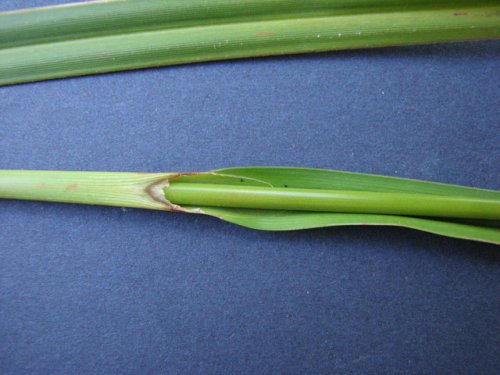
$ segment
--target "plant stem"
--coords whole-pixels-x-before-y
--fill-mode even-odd
[[[190,206],[200,206],[231,207],[280,210],[384,214],[479,219],[496,220],[500,219],[500,200],[465,197],[455,197],[421,194],[368,192],[286,188],[190,183],[172,181],[168,187],[164,188],[165,197],[174,204]]]
[[[224,169],[199,173],[155,173],[0,170],[0,198],[104,205],[206,214],[246,227],[263,230],[292,230],[341,225],[393,225],[411,228],[448,236],[500,244],[500,192],[431,182],[329,170],[275,167],[248,167]]]

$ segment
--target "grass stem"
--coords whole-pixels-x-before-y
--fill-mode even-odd
[[[500,200],[479,198],[417,194],[346,191],[315,189],[306,189],[210,184],[174,182],[164,189],[166,199],[177,205],[228,207],[279,210],[333,212],[387,214],[397,215],[479,219],[500,220]]]

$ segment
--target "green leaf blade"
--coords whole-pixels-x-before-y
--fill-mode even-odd
[[[139,2],[130,0],[88,4],[0,14],[0,52],[0,85],[123,70],[225,59],[358,48],[492,38],[500,37],[500,4],[496,1],[473,2],[469,1],[412,1],[405,5],[392,0],[338,1],[320,0],[308,2],[268,0],[234,1],[222,0],[183,2]]]
[[[467,224],[422,218],[389,215],[326,213],[318,213],[285,211],[252,210],[206,207],[199,207],[204,213],[235,224],[253,229],[268,231],[289,231],[328,227],[343,226],[371,225],[376,226],[395,226],[418,230],[438,235],[490,243],[500,245],[500,228]]]
[[[218,175],[231,176],[236,179],[243,178],[252,181],[259,181],[261,185],[265,185],[278,187],[285,186],[296,188],[327,189],[397,193],[411,193],[469,197],[473,198],[500,199],[500,191],[490,190],[419,180],[370,174],[311,168],[277,167],[241,167],[220,169],[213,172]],[[184,177],[179,181],[187,181],[198,177]]]

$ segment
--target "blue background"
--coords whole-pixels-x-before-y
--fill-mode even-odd
[[[284,233],[257,232],[205,217],[140,210],[0,200],[0,373],[5,374],[33,374],[286,373],[445,374],[468,373],[494,374],[498,368],[500,312],[498,247],[397,228],[366,227],[332,228]],[[201,171],[224,167],[260,165],[307,166],[400,176],[495,189],[500,189],[500,42],[482,42],[366,50],[209,63],[34,83],[0,88],[0,168],[132,171]],[[6,0],[0,4],[1,10],[62,2]]]

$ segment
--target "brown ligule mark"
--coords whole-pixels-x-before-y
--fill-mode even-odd
[[[187,172],[185,173],[177,173],[172,175],[167,178],[163,178],[148,185],[144,190],[149,197],[155,201],[160,203],[164,206],[166,211],[176,212],[191,213],[202,213],[204,212],[198,209],[193,209],[189,210],[182,207],[167,200],[163,191],[164,188],[169,186],[171,180],[181,177],[188,176],[206,174],[206,172]]]
[[[167,200],[163,195],[163,197],[158,193],[164,186],[168,186],[169,179],[162,179],[152,183],[148,185],[144,188],[144,192],[152,199],[156,202],[160,203],[165,207],[164,209],[168,211],[176,211],[176,209],[172,203]]]

